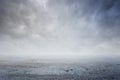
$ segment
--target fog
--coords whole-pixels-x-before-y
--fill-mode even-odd
[[[120,13],[119,9],[120,7],[119,5],[120,1],[118,0],[0,0],[0,58],[2,59],[6,59],[10,58],[15,59],[19,58],[30,59],[60,59],[65,60],[63,59],[68,59],[75,60],[73,59],[95,58],[112,57],[116,57],[120,56],[120,49],[119,51],[120,45],[120,36],[119,38],[120,32]]]

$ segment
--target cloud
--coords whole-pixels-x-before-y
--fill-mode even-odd
[[[41,56],[43,55],[47,56],[51,55],[55,57],[59,57],[61,54],[61,57],[66,57],[71,56],[71,59],[73,56],[78,57],[79,57],[83,55],[91,56],[98,55],[104,55],[106,54],[115,55],[112,53],[119,54],[119,43],[120,45],[119,39],[120,41],[119,34],[120,34],[119,23],[120,20],[119,15],[120,11],[119,10],[119,5],[120,1],[118,0],[65,0],[1,0],[0,5],[0,40],[2,44],[4,42],[5,47],[2,50],[6,49],[6,45],[7,46],[9,42],[12,46],[13,47],[9,47],[8,46],[9,50],[8,52],[4,51],[3,52],[7,54],[9,54],[9,52],[13,53],[19,56],[17,52],[24,54],[28,54],[32,56],[37,55]],[[16,50],[16,52],[13,51]],[[29,49],[30,51],[27,50]]]
[[[12,37],[23,38],[21,37],[26,37],[32,35],[42,36],[46,35],[47,32],[49,32],[48,27],[49,24],[49,28],[52,22],[52,18],[47,11],[46,12],[44,8],[41,4],[33,2],[34,1],[27,0],[25,1],[21,0],[23,1],[13,0],[8,0],[4,1],[1,1],[1,14],[0,12],[1,22],[0,33],[3,34],[8,35]]]
[[[119,20],[120,22],[119,15],[120,11],[119,10],[119,5],[120,1],[118,0],[105,0],[107,1],[101,0],[91,0],[93,1],[85,0],[62,0],[58,2],[57,0],[54,0],[50,1],[51,6],[53,6],[53,7],[58,14],[60,15],[60,19],[63,18],[61,21],[70,23],[73,22],[75,26],[74,26],[75,28],[77,23],[80,28],[81,26],[79,25],[83,25],[83,23],[88,26],[92,28],[93,27],[89,24],[95,24],[94,28],[97,28],[98,32],[100,29],[100,34],[103,34],[100,36],[104,36],[106,37],[110,36],[112,39],[112,37],[116,37],[117,34],[119,34],[118,27],[119,29]]]
[[[57,14],[60,25],[62,24],[63,25],[69,27],[66,29],[70,31],[70,35],[73,35],[71,43],[74,43],[75,46],[73,48],[75,49],[75,53],[78,49],[78,54],[88,54],[89,56],[92,55],[99,55],[97,54],[104,55],[108,54],[113,55],[118,54],[119,56],[119,47],[120,43],[119,40],[120,40],[119,36],[120,32],[119,25],[119,20],[120,22],[119,16],[118,18],[120,12],[119,9],[119,5],[120,1],[118,0],[105,0],[107,1],[101,0],[63,0],[59,1],[55,0],[50,0],[49,4],[48,4],[51,8],[52,6],[52,11]]]

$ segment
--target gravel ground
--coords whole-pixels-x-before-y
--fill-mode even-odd
[[[25,63],[9,64],[3,64],[5,63],[0,64],[0,80],[120,80],[120,63],[118,62],[108,62],[104,63],[106,62],[92,63],[85,63],[87,64],[81,63],[36,63],[33,62],[29,63]]]

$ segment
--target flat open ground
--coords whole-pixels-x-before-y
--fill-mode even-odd
[[[0,80],[120,80],[120,65],[119,61],[117,62],[97,62],[81,63],[77,62],[71,63],[55,63],[47,62],[49,63],[39,62],[32,62],[16,63],[11,63],[13,64],[2,62],[1,60],[0,69]]]

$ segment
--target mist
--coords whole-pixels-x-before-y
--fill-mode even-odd
[[[120,53],[119,47],[120,49],[120,26],[119,28],[120,22],[120,13],[119,9],[120,7],[119,5],[120,1],[118,0],[1,0],[0,3],[0,54],[0,58],[3,59],[13,58],[17,59],[18,57],[28,59],[72,59],[70,60],[85,58],[112,57],[116,57],[120,56],[119,51]]]

